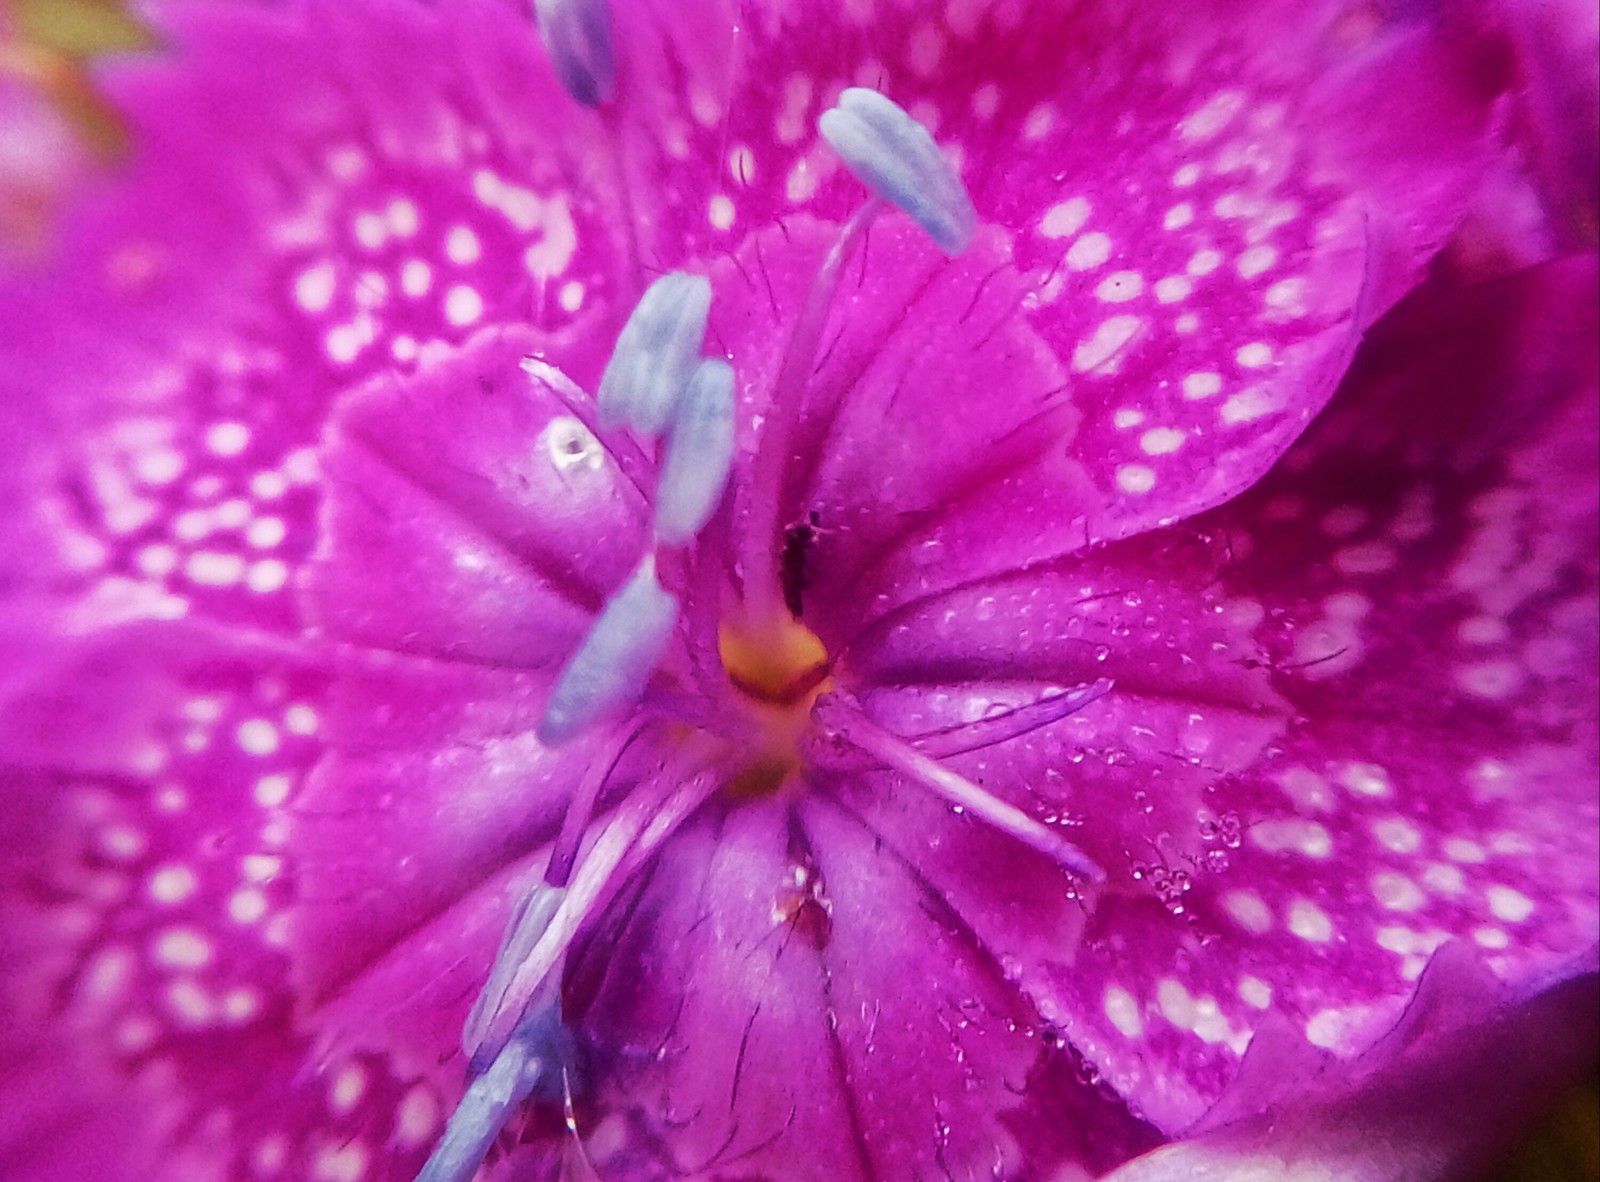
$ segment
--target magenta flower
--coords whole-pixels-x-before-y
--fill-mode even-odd
[[[1579,252],[1474,287],[1424,272],[1496,171],[1530,54],[1482,12],[1423,17],[1336,5],[1122,14],[1118,6],[537,4],[476,0],[312,0],[290,5],[152,4],[169,50],[105,74],[142,150],[128,175],[82,199],[55,265],[0,286],[8,454],[0,666],[0,1173],[9,1179],[395,1179],[533,1178],[960,1179],[1457,1176],[1517,1126],[1524,1105],[1592,1054],[1597,907],[1595,258]]]

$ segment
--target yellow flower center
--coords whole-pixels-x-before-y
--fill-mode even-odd
[[[814,700],[831,687],[828,651],[814,632],[786,614],[782,619],[757,625],[737,616],[724,622],[718,633],[718,649],[722,664],[750,715],[755,719],[760,740],[743,770],[727,787],[735,795],[764,795],[777,791],[801,765],[798,744],[807,726]]]

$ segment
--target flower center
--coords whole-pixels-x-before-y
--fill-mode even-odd
[[[768,796],[801,781],[818,734],[813,712],[828,719],[820,730],[855,750],[870,766],[897,770],[1070,866],[1092,864],[1033,820],[938,765],[932,757],[872,724],[832,684],[832,657],[820,638],[796,618],[799,581],[792,577],[779,497],[824,326],[844,262],[874,217],[890,202],[908,213],[948,255],[960,254],[971,239],[976,218],[965,190],[926,130],[899,107],[877,93],[851,88],[821,121],[820,132],[874,194],[845,225],[809,290],[783,355],[753,463],[748,519],[736,544],[741,582],[738,603],[721,615],[715,638],[718,658],[733,690],[732,716],[709,725],[700,704],[667,764],[600,822],[593,817],[607,777],[635,736],[663,722],[658,701],[627,727],[608,726],[647,694],[683,620],[683,602],[657,578],[658,559],[670,573],[697,546],[722,501],[734,460],[735,375],[726,360],[702,357],[712,287],[705,278],[674,271],[653,282],[624,326],[596,393],[600,427],[659,444],[660,465],[653,501],[652,542],[626,581],[608,600],[553,685],[536,736],[549,747],[589,735],[598,755],[577,787],[541,879],[529,885],[462,1033],[471,1082],[418,1182],[464,1182],[475,1171],[512,1108],[537,1090],[567,1090],[571,1049],[559,985],[568,946],[582,923],[718,788],[736,797]],[[540,27],[570,94],[587,104],[603,101],[612,83],[606,8],[597,0],[539,0]]]
[[[800,747],[816,699],[831,688],[829,653],[814,632],[789,616],[774,624],[752,626],[745,617],[735,616],[722,623],[717,639],[719,655],[750,729],[746,742],[748,755],[726,788],[734,796],[762,796],[777,792],[803,765]]]
[[[718,633],[718,653],[732,683],[741,693],[756,702],[788,707],[801,703],[809,706],[829,674],[829,655],[821,640],[807,627],[788,616],[776,623],[753,628],[738,616],[724,622]]]

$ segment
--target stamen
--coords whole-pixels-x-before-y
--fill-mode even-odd
[[[580,104],[593,108],[609,101],[614,93],[614,64],[611,17],[607,0],[533,0],[538,30],[559,82],[569,95]]]
[[[525,1016],[508,1042],[487,1069],[470,1082],[435,1149],[417,1176],[416,1182],[467,1182],[476,1174],[491,1143],[500,1132],[512,1110],[538,1089],[553,1094],[563,1084],[565,1063],[571,1056],[571,1037],[561,1019],[558,1004],[554,1001]]]
[[[879,195],[900,208],[922,227],[946,255],[957,256],[968,247],[976,227],[976,214],[964,185],[925,127],[885,96],[868,88],[844,89],[836,107],[821,114],[819,130],[854,175]]]
[[[726,362],[714,358],[700,363],[682,396],[666,446],[665,456],[655,502],[655,535],[665,545],[683,545],[696,536],[710,518],[722,496],[730,470],[734,445],[734,417],[733,370]]]
[[[639,697],[665,651],[680,613],[678,599],[662,588],[657,580],[653,555],[647,554],[623,588],[611,597],[557,681],[536,732],[540,742],[550,747],[561,743]]]
[[[650,284],[621,331],[614,351],[602,376],[597,399],[601,424],[606,427],[628,426],[641,435],[656,437],[664,432],[672,420],[678,402],[699,363],[712,292],[708,278],[674,271]]]
[[[1093,882],[1103,882],[1106,873],[1081,850],[1027,814],[956,773],[949,770],[899,738],[882,729],[838,694],[829,694],[819,698],[813,709],[813,719],[833,736],[866,750],[886,765],[940,795],[951,803],[1050,858],[1071,872]]]
[[[558,907],[526,956],[518,963],[497,1004],[485,1006],[477,1022],[464,1032],[464,1048],[473,1062],[493,1061],[513,1036],[518,1019],[553,978],[584,919],[607,903],[619,885],[637,870],[676,829],[727,777],[725,769],[704,767],[700,751],[686,750],[671,762],[648,788],[638,790],[620,806],[580,863],[569,888],[561,893]]]

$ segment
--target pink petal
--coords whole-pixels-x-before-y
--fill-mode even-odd
[[[0,735],[8,761],[6,807],[0,814],[0,932],[4,932],[0,1017],[8,1101],[0,1121],[0,1155],[7,1177],[50,1180],[77,1177],[196,1179],[226,1176],[275,1159],[306,1175],[329,1159],[415,1163],[416,1142],[406,1149],[398,1122],[409,1081],[375,1060],[332,1063],[324,1079],[300,1076],[307,1045],[294,1029],[283,926],[292,891],[285,867],[285,806],[313,759],[324,672],[252,645],[224,646],[202,629],[153,632],[148,625],[105,632],[61,656],[58,673],[0,714]],[[103,726],[106,702],[121,703],[114,729]]]
[[[976,9],[946,23],[911,12],[877,12],[862,29],[828,29],[789,13],[749,21],[737,46],[739,100],[716,137],[686,127],[684,154],[712,191],[699,227],[690,201],[677,202],[688,252],[705,241],[738,243],[750,227],[806,211],[839,221],[861,192],[812,146],[805,121],[848,82],[873,84],[928,122],[947,149],[960,156],[980,214],[1011,229],[1016,266],[1032,291],[1019,301],[1023,319],[1058,355],[1084,419],[1076,451],[1113,509],[1093,532],[1112,537],[1214,504],[1261,474],[1329,395],[1360,331],[1413,282],[1421,263],[1464,210],[1482,160],[1493,98],[1503,81],[1469,29],[1397,25],[1353,31],[1328,13],[1297,6],[1258,26],[1261,41],[1211,11],[1134,22],[1100,11],[1030,12],[1027,22]],[[993,388],[983,365],[948,370],[949,391]],[[1366,117],[1378,92],[1406,109],[1380,125]],[[930,344],[951,327],[947,318],[922,330]]]
[[[167,586],[210,615],[289,631],[300,623],[292,589],[316,535],[317,487],[312,455],[334,395],[374,373],[409,369],[431,341],[460,342],[484,324],[531,323],[553,330],[603,313],[618,266],[622,224],[601,197],[615,188],[575,184],[574,172],[597,122],[541,117],[554,104],[567,111],[524,13],[494,2],[455,5],[447,22],[421,5],[363,2],[280,7],[168,3],[156,13],[173,46],[167,56],[120,63],[105,78],[140,148],[122,183],[83,202],[70,221],[66,254],[49,274],[8,277],[1,299],[8,322],[34,324],[26,339],[3,343],[7,397],[41,409],[62,442],[85,417],[95,444],[57,460],[62,482],[84,490],[64,503],[66,520],[84,535],[94,572]],[[597,374],[606,346],[604,325],[588,339],[587,375]]]
[[[1195,525],[1230,536],[1236,560],[1221,573],[1235,613],[1254,622],[1260,657],[1303,720],[1246,773],[1220,783],[1200,817],[1221,857],[1175,865],[1192,874],[1181,923],[1138,897],[1103,899],[1064,987],[1076,994],[1074,1038],[1140,1112],[1172,1132],[1191,1124],[1227,1088],[1250,1037],[1269,1017],[1286,1019],[1312,1043],[1346,1056],[1364,1051],[1397,1019],[1431,953],[1451,939],[1471,942],[1512,990],[1531,989],[1593,945],[1597,895],[1595,766],[1595,381],[1592,357],[1595,269],[1588,258],[1544,269],[1445,305],[1422,301],[1380,341],[1340,403],[1261,487]]]
[[[1418,998],[1394,1031],[1372,1052],[1346,1063],[1304,1045],[1289,1047],[1287,1036],[1272,1059],[1252,1049],[1238,1083],[1238,1111],[1255,1114],[1269,1109],[1287,1079],[1312,1080],[1313,1102],[1299,1096],[1292,1114],[1276,1108],[1270,1118],[1249,1115],[1203,1135],[1141,1157],[1109,1175],[1106,1182],[1189,1182],[1238,1178],[1254,1170],[1268,1176],[1349,1179],[1353,1182],[1399,1182],[1403,1178],[1480,1176],[1530,1118],[1537,1116],[1564,1080],[1591,1065],[1597,1001],[1594,976],[1564,983],[1519,1004],[1497,993],[1465,955],[1440,955],[1421,983]]]
[[[555,834],[564,806],[595,749],[585,741],[552,752],[540,746],[531,734],[548,688],[541,679],[464,664],[377,661],[344,673],[330,707],[329,751],[296,798],[291,846],[300,870],[292,943],[298,976],[312,1000],[323,997],[420,926]],[[389,868],[380,877],[371,872],[378,864]]]
[[[782,1173],[800,1151],[830,1178],[877,1177],[891,1169],[946,1169],[957,1179],[988,1177],[993,1164],[1014,1154],[1011,1137],[994,1120],[995,1111],[1014,1106],[1038,1049],[1023,1024],[1026,1009],[899,859],[880,849],[857,822],[819,800],[807,800],[797,817],[767,804],[741,808],[684,835],[654,872],[619,943],[603,952],[605,979],[587,1020],[624,1058],[606,1077],[652,1115],[678,1169],[734,1169]]]

